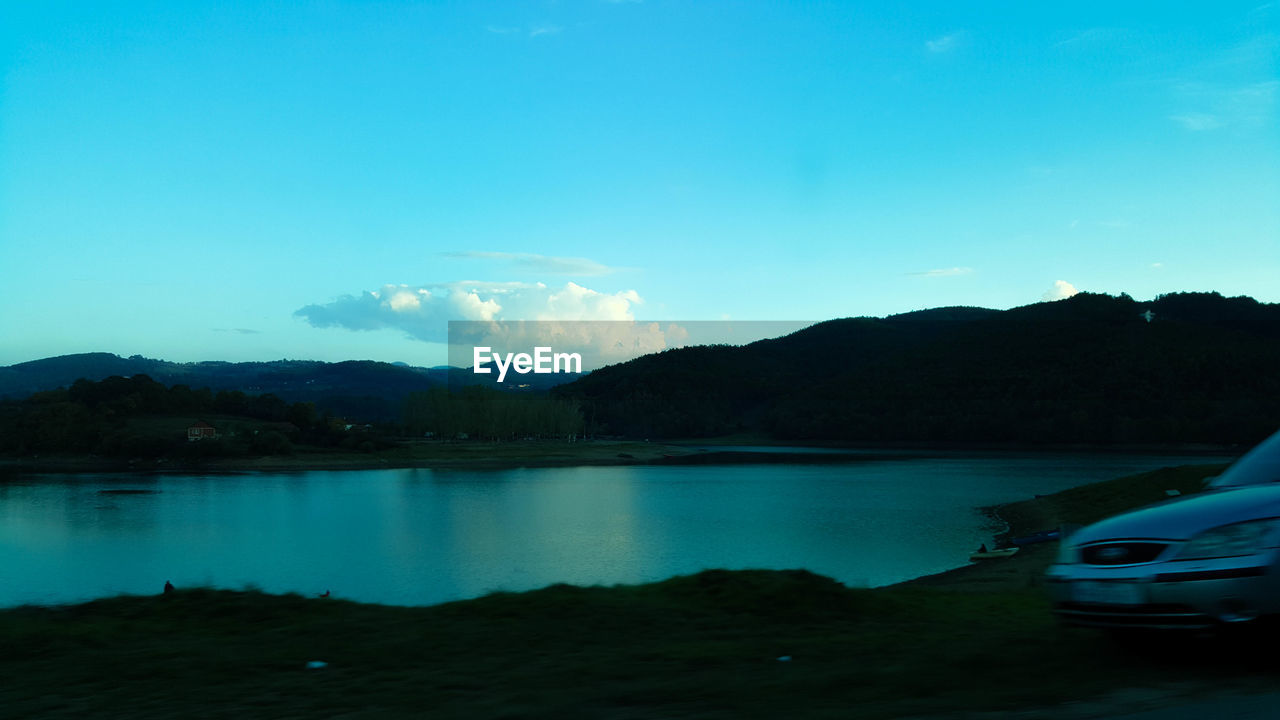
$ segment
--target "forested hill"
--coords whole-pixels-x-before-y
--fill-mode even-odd
[[[975,308],[944,308],[881,318],[857,318],[827,321],[788,336],[740,347],[699,347],[671,350],[600,370],[554,391],[580,400],[588,432],[643,437],[699,437],[754,430],[785,440],[1078,443],[1251,443],[1280,427],[1280,306],[1210,293],[1178,293],[1139,303],[1129,297],[1082,293],[1069,299],[1000,311]]]
[[[513,384],[497,385],[492,376],[474,375],[460,368],[426,368],[372,361],[350,361],[331,363],[318,361],[284,360],[265,362],[207,362],[178,363],[138,356],[124,358],[108,353],[87,353],[53,357],[0,368],[0,400],[25,398],[31,394],[70,386],[78,379],[97,381],[113,376],[129,377],[142,374],[163,384],[242,392],[251,395],[271,394],[289,402],[309,402],[333,414],[368,421],[400,421],[407,395],[449,385],[485,384],[506,391],[544,391],[551,385],[578,375],[528,375],[519,388]]]
[[[0,398],[21,398],[36,392],[69,386],[78,379],[96,381],[112,376],[145,375],[163,384],[244,392],[252,395],[273,394],[289,402],[312,402],[336,414],[371,420],[398,420],[408,393],[425,390],[445,382],[445,371],[414,368],[370,361],[327,362],[286,360],[270,362],[213,362],[177,363],[135,356],[125,359],[109,353],[87,353],[54,357],[0,368]]]

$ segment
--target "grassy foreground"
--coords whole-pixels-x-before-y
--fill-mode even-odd
[[[1271,677],[1280,665],[1248,666],[1244,653],[1122,650],[1097,633],[1058,628],[1032,574],[975,592],[973,572],[1004,573],[986,564],[950,585],[939,575],[931,583],[856,590],[804,571],[710,571],[646,585],[582,588],[563,585],[423,608],[401,608],[245,592],[194,590],[147,597],[119,597],[74,606],[0,611],[0,715],[7,717],[147,717],[720,718],[892,718],[1055,704],[1136,686],[1177,693]],[[1039,500],[1042,512],[1093,512],[1127,487],[1195,480],[1212,469],[1190,469],[1135,476],[1092,494],[1086,488]],[[307,669],[317,659],[327,667]]]

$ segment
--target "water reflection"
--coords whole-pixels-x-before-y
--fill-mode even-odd
[[[636,466],[463,471],[426,469],[225,475],[138,475],[23,476],[0,485],[0,604],[71,602],[109,594],[159,592],[166,579],[181,585],[254,586],[275,592],[293,591],[399,604],[424,604],[474,596],[494,590],[523,590],[558,582],[601,584],[645,582],[713,567],[806,568],[854,585],[883,585],[964,564],[969,552],[991,536],[977,508],[1166,465],[1213,462],[1214,458],[947,455],[824,465]]]

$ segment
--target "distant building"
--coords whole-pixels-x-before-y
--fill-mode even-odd
[[[1149,323],[1154,319],[1155,313],[1150,310],[1148,310],[1140,314],[1140,317],[1142,317]]]
[[[217,431],[213,426],[203,421],[198,421],[187,428],[187,437],[188,441],[196,441],[204,439],[212,439],[218,437]]]

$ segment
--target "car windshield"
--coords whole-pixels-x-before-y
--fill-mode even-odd
[[[1233,487],[1269,483],[1280,481],[1280,432],[1277,432],[1252,449],[1211,482],[1209,486],[1213,488]]]

